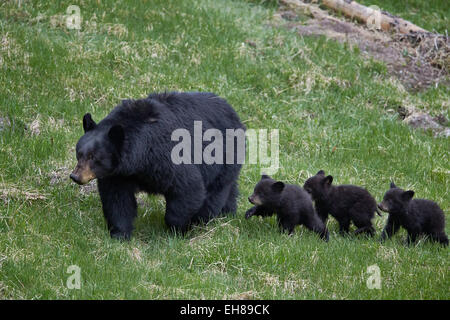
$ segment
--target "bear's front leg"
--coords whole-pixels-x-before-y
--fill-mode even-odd
[[[340,235],[344,236],[348,235],[349,231],[350,223],[350,219],[346,217],[342,217],[338,220],[339,226],[339,231]]]
[[[328,208],[326,206],[318,204],[316,204],[316,210],[317,214],[323,223],[326,224],[328,217]]]
[[[415,243],[420,233],[420,228],[416,227],[417,228],[411,228],[407,230],[407,236],[406,243],[407,245],[411,245]]]
[[[388,219],[386,225],[382,232],[380,241],[383,242],[386,238],[390,238],[391,237],[398,231],[400,227],[400,223],[395,220],[390,214],[388,217]]]
[[[253,206],[253,207],[247,210],[245,214],[245,218],[248,219],[253,216],[257,212],[258,208],[258,206]]]
[[[135,196],[136,186],[134,183],[124,178],[115,177],[113,178],[106,178],[98,179],[98,188],[103,208],[104,216],[106,220],[111,237],[117,239],[129,239],[133,230],[133,224],[134,220],[137,215],[137,205]]]
[[[245,214],[245,218],[248,219],[254,215],[259,216],[265,217],[273,215],[274,211],[273,208],[267,206],[261,205],[257,205],[259,206],[255,206],[247,210]]]

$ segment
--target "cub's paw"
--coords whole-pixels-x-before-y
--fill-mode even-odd
[[[250,208],[250,209],[246,211],[245,216],[246,219],[248,219],[252,216],[253,216],[256,211],[256,207],[254,207]]]

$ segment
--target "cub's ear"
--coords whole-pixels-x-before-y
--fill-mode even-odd
[[[410,190],[403,192],[402,197],[403,200],[408,201],[412,199],[415,193],[413,190]]]
[[[271,177],[265,174],[264,173],[261,177],[261,180],[267,179],[271,179]]]
[[[86,113],[83,118],[83,128],[85,133],[95,128],[97,125],[93,120],[90,113]]]
[[[391,189],[396,188],[396,187],[395,183],[391,181],[390,186]]]
[[[333,180],[333,177],[330,175],[329,175],[323,179],[323,183],[329,185],[331,185]]]
[[[324,170],[319,170],[321,171],[318,171],[316,175],[324,175],[325,174]]]
[[[122,147],[125,136],[124,130],[122,126],[120,125],[115,125],[111,127],[108,133],[108,136],[109,138],[116,147],[120,150],[121,146]]]
[[[284,182],[278,181],[273,184],[272,185],[272,190],[277,193],[281,193],[283,190],[285,186]]]

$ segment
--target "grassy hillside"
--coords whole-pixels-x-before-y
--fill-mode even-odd
[[[190,0],[168,1],[71,1],[22,1],[20,8],[15,1],[2,1],[0,8],[0,298],[50,299],[135,298],[156,299],[171,298],[353,299],[450,299],[449,251],[423,240],[411,248],[404,245],[404,231],[382,245],[377,240],[387,216],[373,220],[378,233],[376,239],[339,237],[336,220],[329,220],[330,242],[326,244],[302,227],[291,237],[278,232],[275,218],[244,220],[244,213],[250,206],[247,199],[260,176],[260,167],[245,165],[240,178],[239,210],[237,216],[217,219],[205,226],[196,227],[184,237],[171,233],[164,224],[164,200],[160,197],[139,196],[140,208],[133,239],[129,242],[112,241],[107,232],[98,195],[69,182],[68,175],[76,163],[74,147],[82,132],[81,120],[84,113],[91,112],[95,120],[101,119],[124,98],[139,98],[157,90],[211,91],[225,98],[233,105],[248,128],[280,129],[280,171],[273,177],[287,182],[301,184],[320,169],[332,174],[337,184],[350,183],[365,186],[379,201],[393,179],[399,186],[415,190],[418,197],[434,199],[441,205],[448,219],[450,210],[449,183],[449,140],[419,130],[415,131],[398,121],[394,110],[400,105],[410,105],[448,115],[449,88],[440,87],[414,96],[388,75],[383,64],[362,59],[357,51],[323,38],[300,38],[293,32],[270,27],[274,7],[241,1]],[[67,29],[63,15],[70,4],[79,4],[83,21],[81,31]],[[67,268],[72,265],[80,266],[82,283],[80,291],[66,288]],[[366,285],[368,266],[379,265],[382,281],[382,290],[369,290]]]

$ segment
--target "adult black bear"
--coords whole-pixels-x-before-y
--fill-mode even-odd
[[[406,191],[397,187],[391,181],[390,188],[385,194],[383,200],[378,206],[382,210],[389,213],[389,216],[381,237],[382,242],[387,237],[389,238],[398,231],[401,226],[407,230],[408,234],[407,240],[409,244],[416,241],[417,236],[422,235],[427,235],[434,241],[438,242],[447,247],[450,241],[445,233],[445,216],[443,211],[438,204],[430,200],[422,199],[413,199],[414,191],[410,190]]]
[[[266,175],[262,175],[261,179],[255,187],[252,195],[248,198],[249,202],[255,205],[247,211],[245,216],[247,220],[252,216],[256,215],[265,217],[270,216],[276,213],[279,225],[283,230],[292,234],[296,225],[303,225],[309,229],[317,233],[323,240],[328,241],[329,237],[328,231],[325,225],[317,215],[314,209],[310,195],[299,186],[284,183],[280,181],[276,181]]]
[[[108,228],[113,238],[129,238],[133,229],[133,221],[137,214],[136,192],[143,191],[152,194],[163,194],[166,200],[165,222],[169,227],[182,232],[186,231],[193,222],[206,221],[223,213],[235,213],[238,191],[237,180],[241,167],[238,153],[242,151],[245,159],[245,127],[232,107],[223,99],[211,93],[174,93],[152,94],[145,99],[135,100],[125,100],[97,125],[92,119],[90,114],[86,114],[83,119],[84,134],[77,143],[76,152],[78,163],[70,178],[81,185],[93,179],[98,178],[98,187]],[[223,142],[228,131],[236,134],[225,140],[233,146],[218,141],[221,148],[215,149],[216,155],[223,154],[224,160],[208,164],[198,160],[207,144],[202,136],[208,129],[223,135]],[[177,129],[200,141],[200,149],[189,141],[184,141],[189,148],[182,150],[183,154],[182,158],[186,160],[186,154],[192,154],[195,161],[176,162],[173,158],[173,151],[178,142],[173,140],[173,134]],[[244,139],[244,151],[238,149],[239,141],[239,137]],[[215,139],[221,138],[215,135]],[[230,159],[235,161],[224,161]]]

